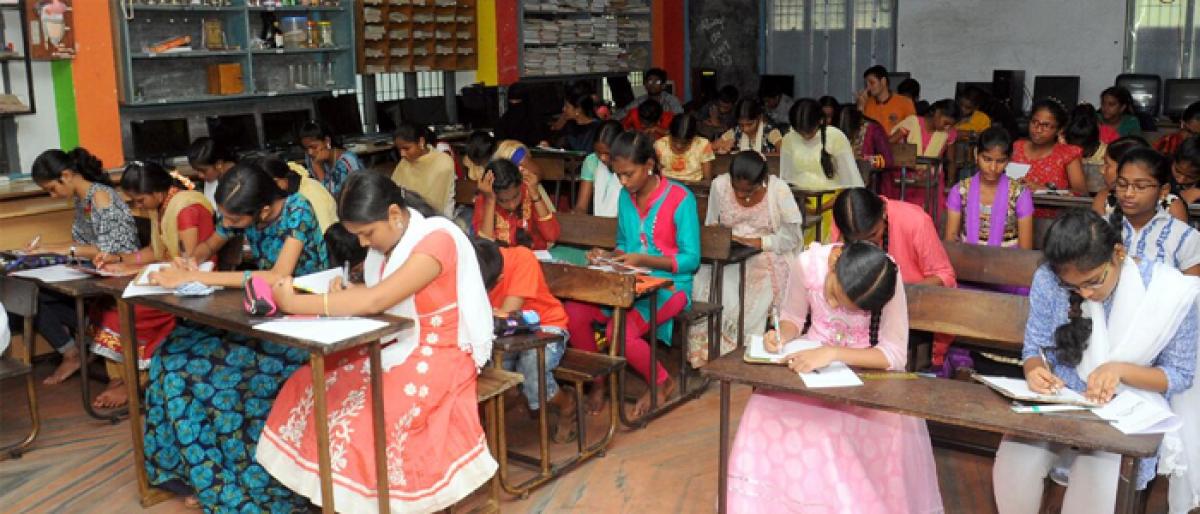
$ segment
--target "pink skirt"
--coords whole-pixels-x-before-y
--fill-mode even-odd
[[[921,419],[844,405],[835,406],[793,394],[774,392],[756,392],[749,400],[737,431],[729,464],[728,483],[729,513],[790,512],[812,514],[854,513],[859,514],[926,514],[943,512],[933,455],[925,422]]]

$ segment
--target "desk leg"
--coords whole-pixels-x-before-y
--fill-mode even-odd
[[[335,514],[329,439],[326,391],[325,363],[324,356],[313,351],[310,355],[310,362],[312,377],[313,397],[316,421],[315,429],[317,439],[321,496],[320,501],[323,514]]]
[[[720,388],[719,464],[718,475],[718,513],[723,514],[727,513],[727,478],[728,464],[730,455],[729,436],[731,383],[727,381],[720,381]]]
[[[1137,465],[1138,459],[1127,455],[1122,455],[1117,485],[1117,492],[1114,512],[1118,514],[1131,514],[1137,512],[1139,505],[1137,499]]]
[[[539,440],[541,467],[541,474],[543,478],[551,475],[551,468],[549,446],[548,407],[547,403],[546,390],[547,385],[546,374],[545,345],[536,347],[539,392],[538,390],[539,410],[538,416],[539,432]],[[560,412],[560,416],[567,415]]]
[[[386,424],[382,380],[383,372],[381,362],[381,342],[377,340],[371,343],[370,350],[370,365],[371,373],[370,382],[372,393],[372,407],[375,459],[377,479],[378,508],[381,514],[388,514],[390,510],[390,503],[389,480],[386,455],[386,435],[385,428]]]
[[[145,465],[143,421],[140,413],[141,399],[137,377],[137,358],[135,328],[136,326],[135,311],[132,305],[119,299],[117,305],[120,323],[122,342],[123,364],[126,375],[133,378],[126,381],[128,400],[129,423],[133,445],[132,452],[139,495],[142,506],[147,507],[155,503],[150,499],[153,495]]]
[[[92,406],[91,402],[90,379],[90,349],[87,334],[88,328],[87,324],[84,297],[78,295],[75,299],[76,323],[76,331],[75,338],[81,364],[80,370],[82,403],[86,413],[94,418],[108,421],[114,424],[120,421],[120,413],[115,411],[109,414],[98,413]],[[136,380],[136,372],[131,379]],[[136,370],[136,357],[134,368]],[[134,354],[136,356],[136,348]]]
[[[739,262],[739,281],[738,326],[737,347],[744,347],[744,337],[745,325],[744,327],[746,278],[746,260]],[[756,328],[761,329],[761,327]]]

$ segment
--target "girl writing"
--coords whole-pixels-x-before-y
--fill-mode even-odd
[[[237,158],[233,153],[214,139],[207,137],[201,137],[193,141],[189,149],[187,157],[189,166],[199,173],[204,183],[203,192],[211,204],[215,204],[215,192],[221,177],[236,164]]]
[[[840,130],[823,124],[823,113],[818,102],[809,98],[803,98],[794,103],[790,112],[792,129],[783,139],[780,166],[780,177],[793,186],[810,192],[837,191],[854,187],[862,187],[864,183],[856,161],[850,141]],[[827,240],[832,219],[828,212],[835,195],[827,195],[823,204],[816,195],[809,198],[806,207],[806,214],[823,217],[821,234],[806,235],[806,240]]]
[[[712,176],[711,163],[715,158],[712,146],[708,139],[698,135],[698,122],[693,116],[679,116],[671,121],[669,134],[657,140],[654,145],[663,176],[670,179],[693,182],[710,180]]]
[[[436,149],[432,146],[435,142],[433,133],[426,128],[409,123],[399,125],[393,135],[395,146],[400,153],[401,159],[393,172],[392,179],[397,185],[418,194],[441,215],[453,217],[455,180],[454,159],[449,155]]]
[[[724,154],[750,150],[757,152],[763,155],[777,155],[783,138],[778,129],[770,127],[764,114],[761,103],[755,98],[743,98],[735,104],[733,111],[737,120],[735,127],[723,133],[717,141],[713,143],[714,150],[718,153]]]
[[[623,131],[619,122],[610,120],[602,123],[593,146],[593,152],[582,162],[579,186],[574,213],[587,214],[590,205],[593,215],[612,218],[617,216],[618,204],[622,187],[616,176],[609,167],[611,145]]]
[[[336,202],[331,194],[317,181],[307,176],[307,170],[298,164],[286,162],[274,156],[267,156],[249,160],[249,164],[260,167],[270,174],[279,188],[289,195],[298,194],[310,204],[317,218],[319,227],[323,233],[332,225],[337,222],[336,209]]]

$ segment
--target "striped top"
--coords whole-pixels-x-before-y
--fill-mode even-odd
[[[1159,209],[1153,218],[1139,230],[1134,229],[1127,217],[1122,220],[1123,227],[1122,234],[1123,242],[1131,256],[1143,261],[1163,262],[1184,271],[1200,263],[1200,233],[1183,222],[1173,217],[1165,209]]]

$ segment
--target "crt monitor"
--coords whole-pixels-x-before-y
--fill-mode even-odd
[[[296,110],[262,113],[262,120],[264,140],[264,146],[270,150],[282,150],[299,146],[298,135],[300,129],[310,118],[310,111],[303,110]]]
[[[1032,100],[1034,103],[1049,98],[1059,101],[1068,112],[1078,104],[1080,77],[1076,76],[1036,76]]]
[[[1158,75],[1144,74],[1122,74],[1117,76],[1115,86],[1124,88],[1130,92],[1134,103],[1134,108],[1137,113],[1152,116],[1157,115],[1159,109],[1161,80]]]
[[[1200,79],[1169,79],[1165,81],[1164,88],[1163,110],[1165,115],[1175,118],[1180,117],[1185,109],[1191,104],[1200,100]]]
[[[157,160],[183,156],[187,155],[190,145],[191,139],[186,118],[173,118],[136,121],[130,123],[133,146],[134,158],[144,160]]]
[[[606,79],[612,98],[613,105],[619,109],[631,104],[636,98],[630,81],[628,75],[609,76]]]
[[[397,100],[376,102],[376,118],[378,125],[378,132],[386,134],[391,134],[396,130],[397,126],[401,119],[401,101]]]
[[[335,136],[355,136],[363,134],[362,119],[359,109],[357,94],[345,94],[343,95],[321,97],[316,100],[317,117]]]
[[[778,91],[790,97],[795,97],[794,86],[795,80],[793,75],[777,75],[765,74],[760,76],[760,84],[759,86],[760,94],[769,87],[773,87],[775,91]]]
[[[260,149],[257,125],[254,114],[247,113],[234,115],[210,116],[206,120],[209,136],[229,150],[236,153]]]
[[[446,97],[436,96],[429,97],[412,98],[401,100],[399,104],[400,114],[400,120],[420,126],[427,126],[444,125],[450,123],[446,108]]]

